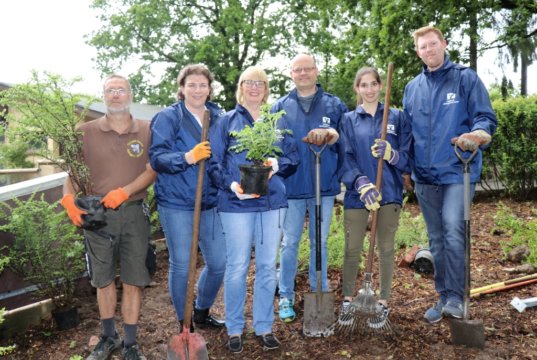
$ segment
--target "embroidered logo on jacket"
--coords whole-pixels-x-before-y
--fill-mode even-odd
[[[395,125],[396,124],[389,124],[391,123],[387,124],[387,133],[390,134],[397,136]]]
[[[457,98],[457,94],[455,93],[447,93],[446,98],[446,102],[443,103],[443,105],[448,105],[455,104],[459,103],[459,100],[455,99]]]
[[[137,158],[141,156],[144,152],[143,145],[141,141],[137,140],[131,140],[127,145],[127,151],[129,156]]]
[[[329,117],[323,116],[322,119],[322,123],[320,127],[323,128],[329,128],[331,123],[331,119]]]

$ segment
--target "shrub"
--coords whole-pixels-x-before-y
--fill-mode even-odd
[[[4,356],[10,353],[15,350],[15,346],[13,345],[11,346],[6,346],[4,347],[0,346],[0,356]],[[0,275],[3,271],[5,264],[6,266],[9,262],[9,258],[7,257],[0,257]],[[0,308],[0,325],[4,322],[4,318],[5,308]]]
[[[27,154],[29,149],[29,145],[25,143],[21,142],[16,142],[14,143],[6,143],[0,144],[0,168],[30,168],[35,167],[33,163],[27,160]]]
[[[14,235],[13,244],[8,248],[9,266],[27,281],[38,286],[37,295],[50,298],[57,309],[71,305],[74,301],[75,281],[85,270],[83,237],[79,234],[77,229],[69,220],[63,211],[57,212],[58,202],[50,204],[42,198],[36,201],[33,194],[28,200],[13,199],[15,207],[2,202],[3,210],[0,214],[0,218],[7,221],[5,225],[0,226],[0,230],[8,232]]]
[[[509,194],[520,200],[535,192],[537,184],[537,140],[537,96],[531,96],[526,98],[522,97],[510,98],[506,100],[497,100],[492,104],[498,119],[498,128],[493,137],[493,141],[490,148],[485,151],[483,178],[493,178],[501,183]]]

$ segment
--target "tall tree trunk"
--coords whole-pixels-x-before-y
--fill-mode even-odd
[[[476,11],[473,8],[470,16],[469,27],[470,44],[469,46],[470,66],[473,70],[477,72],[477,57],[478,57],[477,53],[478,31],[477,33],[478,28],[478,24]]]
[[[521,67],[520,65],[521,71],[521,80],[520,91],[522,96],[527,96],[527,74],[528,62],[527,57],[524,51],[522,51],[520,55],[521,57]]]

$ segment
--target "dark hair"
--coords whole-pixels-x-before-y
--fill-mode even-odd
[[[178,100],[184,100],[184,94],[182,88],[185,84],[186,78],[191,75],[203,75],[208,79],[210,92],[207,100],[210,100],[213,94],[213,89],[212,84],[214,80],[214,76],[207,67],[203,64],[191,64],[184,67],[180,72],[177,78],[178,90],[176,95]]]
[[[353,88],[357,95],[357,103],[360,104],[362,103],[362,100],[359,94],[356,90],[356,87],[358,87],[361,81],[362,77],[366,75],[367,74],[372,74],[380,85],[382,82],[380,76],[378,72],[375,68],[371,67],[362,67],[357,71],[353,84]]]

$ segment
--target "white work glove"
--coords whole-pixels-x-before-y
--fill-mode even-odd
[[[275,158],[269,157],[271,158],[267,158],[267,159],[264,163],[265,166],[271,166],[272,168],[272,170],[270,174],[269,175],[269,179],[275,174],[277,173],[279,169],[278,160]]]
[[[479,146],[486,145],[491,142],[491,135],[485,131],[480,129],[471,132],[462,134],[458,137],[453,138],[451,141],[452,144],[454,144],[464,151],[470,151],[472,152],[478,149]]]
[[[239,200],[244,200],[256,198],[260,198],[258,194],[244,194],[244,191],[240,185],[240,184],[234,181],[231,185],[230,188],[235,194]]]

